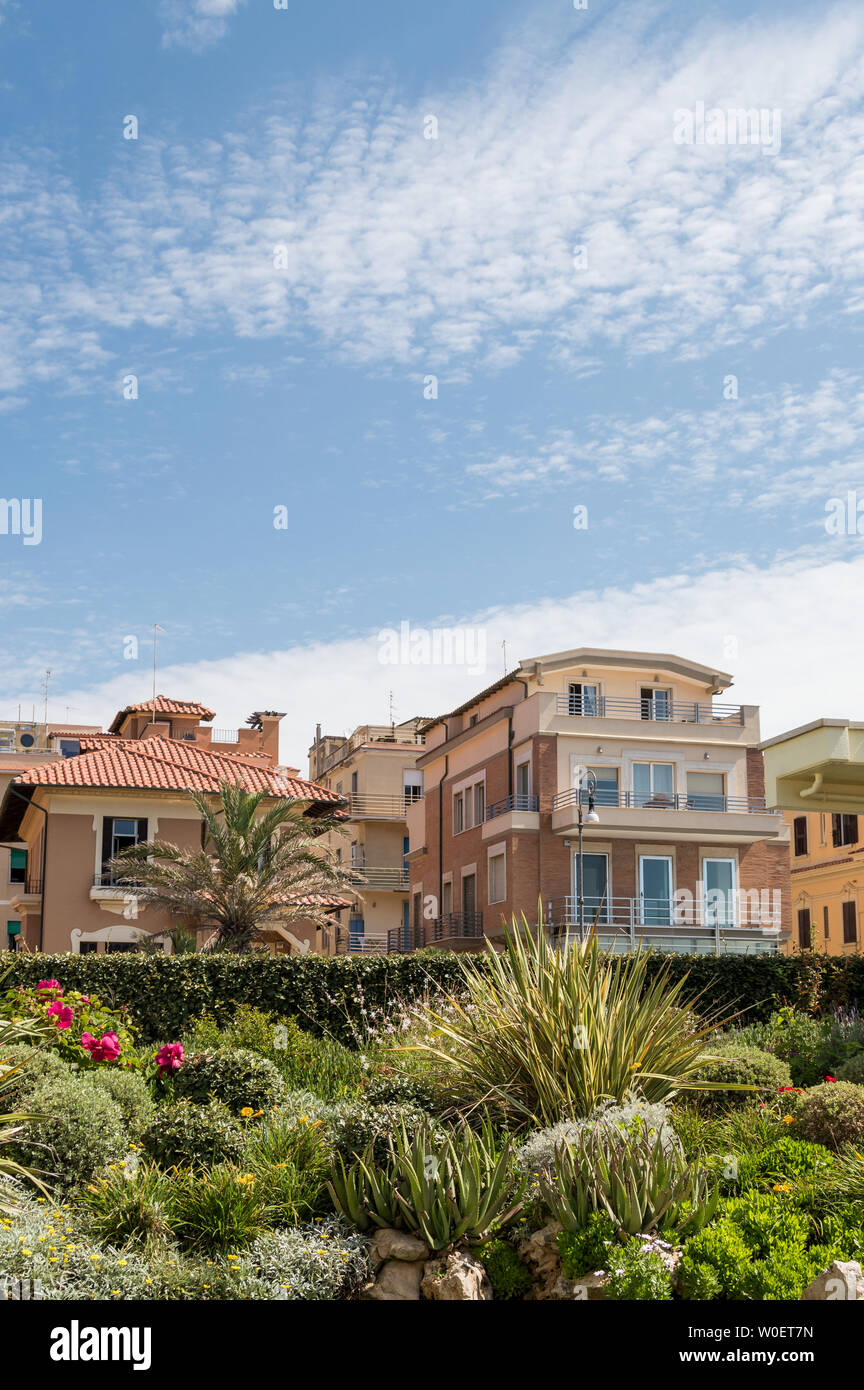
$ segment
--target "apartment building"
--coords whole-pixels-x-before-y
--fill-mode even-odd
[[[857,813],[818,811],[801,814],[786,812],[786,818],[790,828],[792,933],[785,949],[813,947],[833,955],[856,954],[860,951],[862,912],[864,908],[864,843],[861,838],[862,826]]]
[[[437,944],[456,949],[478,949],[486,940],[500,941],[513,914],[537,922],[539,901],[545,921],[557,932],[575,932],[596,920],[602,942],[611,949],[631,949],[640,939],[667,951],[776,951],[790,932],[789,830],[780,812],[766,810],[757,708],[718,701],[732,684],[731,676],[669,654],[581,648],[527,660],[458,708],[424,726],[425,745],[416,763],[425,780],[424,798],[408,807],[410,902],[405,949]],[[579,857],[580,809],[583,853]]]
[[[138,903],[133,886],[118,884],[106,864],[125,847],[154,838],[196,851],[202,844],[202,821],[188,794],[191,790],[216,794],[223,779],[272,797],[296,799],[310,820],[339,806],[340,797],[300,777],[298,769],[278,765],[278,711],[256,711],[242,730],[212,729],[213,712],[199,702],[158,697],[120,710],[106,732],[62,727],[45,730],[50,747],[29,751],[25,766],[7,754],[0,762],[6,784],[0,807],[0,843],[6,846],[11,883],[7,895],[4,947],[46,951],[113,951],[138,949],[143,936],[163,932],[174,924],[163,914]],[[304,952],[310,948],[316,928],[312,919],[307,923],[267,923],[265,935],[272,951]],[[309,902],[316,910],[335,911],[350,901],[339,894]]]
[[[322,735],[320,724],[309,752],[309,778],[346,801],[345,834],[335,833],[321,839],[336,859],[344,865],[352,892],[350,905],[338,913],[334,931],[320,930],[316,945],[323,954],[396,950],[409,934],[408,895],[409,890],[407,811],[423,797],[423,774],[416,764],[425,742],[421,727],[430,721],[417,717],[400,724],[359,726],[349,737]]]

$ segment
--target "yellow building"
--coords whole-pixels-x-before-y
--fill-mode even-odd
[[[859,838],[864,830],[857,814],[846,812],[786,812],[790,829],[793,938],[785,947],[787,953],[796,947],[813,947],[832,955],[860,953],[862,913],[864,909],[864,845]]]
[[[358,727],[348,738],[323,735],[318,725],[315,741],[309,751],[309,766],[317,783],[347,799],[345,832],[323,837],[335,859],[342,864],[354,889],[351,907],[339,912],[337,929],[319,931],[317,949],[329,955],[347,952],[381,952],[397,949],[402,935],[408,932],[408,895],[409,891],[407,809],[423,795],[423,773],[416,768],[417,757],[423,753],[425,739],[420,729],[429,720],[414,718],[397,725]]]

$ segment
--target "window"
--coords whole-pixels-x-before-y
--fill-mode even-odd
[[[587,684],[570,682],[569,687],[569,714],[574,715],[594,716],[598,714],[598,686],[594,684]]]
[[[74,757],[80,755],[80,741],[76,739],[59,739],[59,750],[64,758]]]
[[[847,901],[842,904],[843,938],[844,945],[857,942],[857,916],[856,905],[854,901]]]
[[[811,921],[809,909],[800,909],[797,914],[798,922],[798,944],[803,949],[810,949],[812,944]]]
[[[106,883],[111,884],[115,881],[113,877],[104,877],[109,873],[104,866],[123,851],[137,844],[146,842],[148,838],[148,819],[103,817],[102,854],[103,877]]]
[[[530,775],[531,769],[530,762],[526,761],[517,765],[516,770],[516,785],[517,807],[520,804],[518,799],[530,797],[530,788],[531,779]],[[527,809],[527,807],[522,807],[522,809]]]
[[[723,773],[699,771],[686,773],[688,805],[690,809],[706,811],[723,811],[725,807],[725,781]]]
[[[707,857],[702,860],[702,878],[706,925],[724,927],[736,926],[736,913],[737,861],[733,858]]]
[[[617,806],[619,802],[619,771],[618,767],[594,766],[588,766],[587,771],[593,774],[596,779],[595,804],[600,805]]]
[[[359,781],[358,772],[354,771],[351,775],[351,795],[354,796],[358,795]]]
[[[490,905],[503,902],[506,898],[506,852],[502,850],[490,856],[488,862],[488,901]]]
[[[485,819],[485,783],[479,782],[473,787],[474,797],[474,821],[475,825],[481,825]]]
[[[453,807],[453,833],[456,834],[461,832],[464,828],[464,804],[462,792],[454,796]]]
[[[442,886],[442,915],[446,917],[451,915],[453,909],[452,880],[445,880]]]
[[[806,816],[794,818],[793,824],[794,856],[806,855],[808,851],[808,843],[807,820]]]
[[[672,805],[674,799],[674,773],[672,764],[660,763],[633,763],[633,788],[634,804],[639,807]]]
[[[423,772],[416,769],[403,770],[403,790],[406,801],[410,803],[420,800],[423,796]]]
[[[413,895],[412,904],[412,923],[415,935],[419,938],[422,926],[422,894],[418,892]]]
[[[820,841],[822,845],[827,845],[826,830],[826,822],[827,818],[825,813],[820,813]]]
[[[672,693],[670,689],[653,686],[642,688],[640,692],[641,708],[641,719],[646,720],[667,720],[671,719],[672,703]]]
[[[21,924],[20,920],[7,920],[7,949],[16,951],[18,943],[17,939],[21,933]]]
[[[829,909],[827,904],[823,908],[823,930],[824,940],[827,942],[830,936]]]
[[[858,836],[857,815],[842,813],[832,815],[832,837],[834,847],[858,843]]]
[[[24,884],[26,880],[27,858],[27,850],[11,849],[10,854],[9,883]]]
[[[673,893],[673,862],[671,856],[640,856],[639,862],[640,878],[640,894],[643,923],[651,925],[670,925]]]

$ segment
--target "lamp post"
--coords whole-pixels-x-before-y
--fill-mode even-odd
[[[595,809],[596,775],[588,769],[583,775],[580,769],[577,789],[578,835],[577,867],[578,879],[578,928],[580,941],[584,939],[584,905],[583,824],[597,824],[601,820]],[[587,787],[587,814],[583,817],[583,790]]]

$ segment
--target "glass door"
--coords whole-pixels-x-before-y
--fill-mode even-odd
[[[737,925],[736,914],[736,861],[731,858],[705,858],[703,862],[703,894],[705,923],[710,926],[731,927]]]
[[[645,807],[668,808],[674,805],[674,768],[672,763],[657,763],[635,762],[632,769],[633,783],[633,804],[637,807]]]
[[[596,684],[569,683],[569,713],[575,715],[596,716],[598,712],[598,688]]]
[[[599,921],[610,922],[610,913],[608,871],[608,855],[604,853],[583,853],[584,893],[584,921],[586,928],[590,928],[599,912]],[[579,854],[574,852],[573,884],[574,888],[573,917],[574,922],[578,922],[578,903],[580,886],[579,877]]]
[[[640,856],[640,903],[642,924],[669,926],[672,921],[673,873],[671,856]]]

